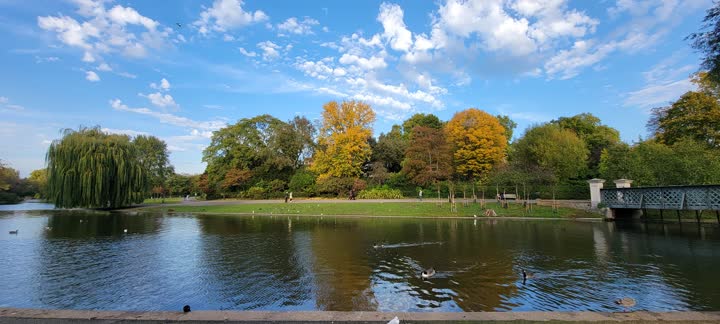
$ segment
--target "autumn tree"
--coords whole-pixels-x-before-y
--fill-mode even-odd
[[[661,142],[670,145],[685,137],[689,137],[695,140],[714,148],[720,147],[720,104],[717,98],[707,93],[690,91],[686,93],[669,107],[656,108],[652,110],[652,115],[648,124],[648,128],[652,131],[657,139]]]
[[[372,134],[371,124],[375,121],[375,113],[369,105],[358,101],[344,101],[339,104],[335,101],[331,101],[323,106],[322,125],[318,136],[317,145],[310,170],[318,174],[318,181],[332,177],[339,178],[352,178],[357,177],[361,174],[362,166],[370,157],[372,152],[367,140]]]
[[[36,190],[38,198],[43,198],[43,199],[47,197],[47,169],[38,169],[31,172],[28,180]]]
[[[440,129],[422,126],[416,126],[412,131],[413,136],[411,138],[405,153],[405,157],[403,164],[402,171],[413,184],[421,186],[427,186],[438,181],[447,179],[450,175],[452,168],[452,163],[450,147],[445,137],[444,131]]]
[[[444,123],[438,117],[433,114],[416,113],[402,123],[403,137],[407,138],[411,136],[413,130],[416,126],[420,126],[437,129],[441,129],[444,127]]]
[[[502,161],[506,156],[507,140],[505,136],[506,130],[494,116],[475,108],[471,108],[455,114],[445,127],[447,139],[450,144],[456,173],[466,178],[475,179],[487,175],[494,165]]]

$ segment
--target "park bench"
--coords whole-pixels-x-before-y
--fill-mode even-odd
[[[517,199],[517,195],[516,194],[512,194],[504,193],[506,194],[501,194],[501,198],[507,200],[515,200]]]

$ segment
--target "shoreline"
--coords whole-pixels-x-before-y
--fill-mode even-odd
[[[580,321],[600,323],[609,322],[653,322],[660,321],[668,323],[715,323],[720,322],[720,312],[681,311],[677,312],[653,312],[645,311],[612,313],[604,312],[460,312],[453,313],[441,312],[390,312],[356,311],[347,312],[333,311],[309,311],[287,312],[259,311],[195,311],[188,313],[164,311],[108,311],[0,308],[0,323],[73,323],[77,322],[92,323],[133,322],[163,322],[201,323],[226,322],[255,323],[263,322],[288,323],[338,322],[343,323],[386,323],[397,316],[401,322],[432,322],[436,323],[453,321],[470,322],[520,322],[524,323],[541,322],[576,322]]]

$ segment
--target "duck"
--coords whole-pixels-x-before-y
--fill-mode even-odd
[[[627,310],[627,308],[631,308],[635,306],[636,304],[636,300],[630,297],[625,297],[615,300],[615,304],[619,305],[623,307]]]
[[[13,234],[17,235],[19,231],[18,229],[17,229],[13,231],[9,231],[9,234]]]
[[[422,270],[421,277],[424,278],[429,278],[435,275],[436,273],[436,271],[432,268],[430,268],[423,271]]]
[[[535,275],[531,272],[527,272],[523,269],[522,268],[523,281],[525,281],[527,279],[533,278],[534,276]]]
[[[127,233],[129,231],[126,229],[124,229],[124,233]]]
[[[184,307],[183,305],[183,311],[184,313],[188,313],[191,312],[191,309],[189,305],[185,305]]]

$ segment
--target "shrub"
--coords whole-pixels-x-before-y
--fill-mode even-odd
[[[303,193],[309,196],[314,196],[316,193],[315,182],[316,176],[312,173],[305,170],[299,170],[292,176],[289,182],[289,190],[298,193]]]
[[[256,199],[264,199],[266,195],[266,189],[262,187],[254,186],[245,191],[245,195],[247,198]]]
[[[401,191],[397,189],[392,189],[386,186],[378,187],[365,190],[361,191],[356,198],[363,199],[402,199],[403,195]]]
[[[318,179],[316,186],[319,193],[324,194],[328,194],[334,196],[346,196],[350,191],[352,189],[356,179],[352,178],[342,178],[330,177],[328,178]]]

